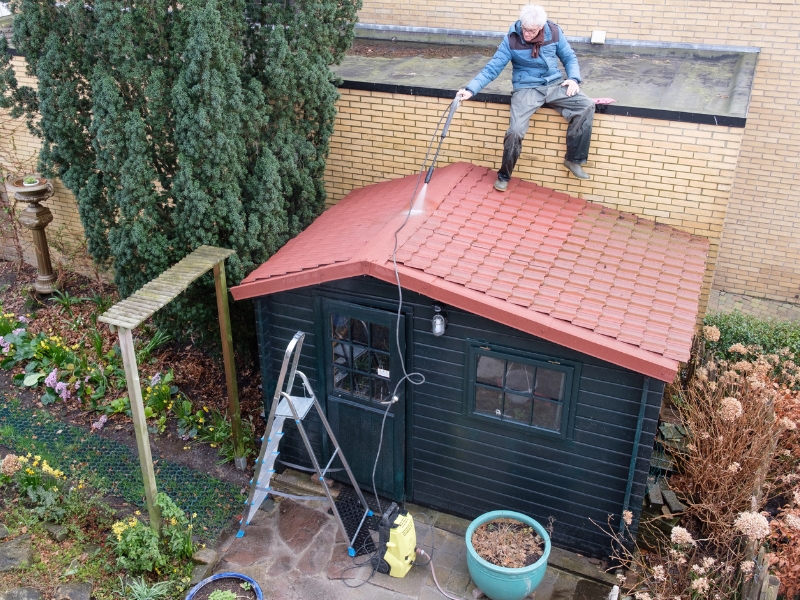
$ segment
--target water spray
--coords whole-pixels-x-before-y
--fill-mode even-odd
[[[450,111],[443,128],[438,146],[424,181],[425,185],[429,183],[431,179],[439,153],[454,115],[460,103],[460,99],[457,95],[453,100],[450,106]]]

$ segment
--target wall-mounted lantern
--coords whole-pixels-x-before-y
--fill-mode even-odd
[[[432,318],[432,332],[434,336],[438,337],[444,334],[447,324],[447,320],[446,313],[444,313],[439,305],[434,305],[434,310],[435,314]]]

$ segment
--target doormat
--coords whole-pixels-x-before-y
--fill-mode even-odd
[[[359,525],[364,514],[364,509],[353,487],[343,484],[335,504],[348,535],[351,539]],[[365,499],[374,516],[365,518],[365,523],[352,545],[356,552],[356,557],[375,553],[376,547],[370,531],[377,532],[381,516],[375,496],[364,492]],[[391,503],[390,499],[380,498],[381,508],[385,511]],[[330,508],[328,513],[332,514]]]

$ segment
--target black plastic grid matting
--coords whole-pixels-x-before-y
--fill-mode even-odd
[[[377,532],[381,517],[381,510],[385,511],[391,505],[391,500],[380,498],[380,509],[374,494],[367,492],[362,492],[369,507],[374,513],[372,517],[367,517],[364,525],[353,543],[357,557],[374,553],[376,549],[375,542],[369,531]],[[354,488],[343,484],[335,504],[350,539],[358,527],[364,514],[364,509]]]
[[[76,478],[88,478],[108,491],[141,508],[146,506],[138,453],[135,449],[77,427],[60,422],[43,410],[31,410],[21,407],[18,402],[9,401],[0,396],[0,441],[14,452],[40,454],[49,460],[54,468],[58,468]],[[233,485],[188,467],[162,459],[153,460],[158,491],[167,493],[187,514],[196,514],[195,527],[199,535],[214,540],[234,514],[241,509],[242,498]]]

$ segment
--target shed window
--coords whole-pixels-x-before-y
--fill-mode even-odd
[[[329,321],[332,364],[332,379],[334,389],[376,401],[384,401],[390,398],[390,329],[388,325],[375,323],[338,312],[331,312]]]
[[[500,421],[514,425],[562,435],[566,435],[569,418],[571,411],[574,367],[557,359],[537,358],[520,354],[503,352],[484,346],[474,345],[469,353],[470,366],[469,389],[469,409],[474,416]]]

